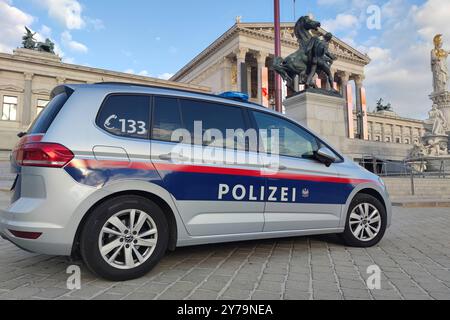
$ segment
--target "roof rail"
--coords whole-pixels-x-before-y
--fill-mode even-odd
[[[191,90],[176,88],[162,86],[141,84],[122,82],[97,82],[99,83],[94,83],[94,85],[110,85],[129,86],[133,86],[158,89],[169,90],[180,92],[197,94],[216,98],[221,98],[225,100],[229,100],[241,102],[265,108],[264,107],[256,103],[249,101],[245,101],[238,99],[219,95],[210,93],[205,93]]]

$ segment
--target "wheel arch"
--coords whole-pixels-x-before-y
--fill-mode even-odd
[[[170,206],[164,199],[157,195],[153,193],[147,191],[137,190],[129,190],[125,191],[121,191],[113,193],[101,199],[91,206],[82,219],[78,226],[76,231],[71,253],[72,257],[79,257],[80,236],[86,221],[93,211],[104,202],[119,196],[129,195],[140,196],[144,198],[148,199],[156,203],[163,211],[167,219],[169,226],[169,238],[168,249],[172,251],[176,249],[178,237],[178,227],[176,219],[175,214]]]
[[[342,209],[340,225],[341,228],[345,228],[347,217],[349,213],[349,209],[352,202],[355,197],[360,194],[366,194],[375,197],[383,206],[386,212],[388,219],[388,226],[390,226],[391,220],[391,203],[388,196],[386,192],[376,185],[368,183],[369,184],[365,184],[357,186],[349,196],[345,204]]]
[[[378,200],[380,201],[380,202],[383,206],[385,210],[387,210],[387,206],[385,200],[381,194],[376,190],[372,188],[365,188],[357,192],[353,198],[358,195],[361,194],[366,194],[372,196]]]

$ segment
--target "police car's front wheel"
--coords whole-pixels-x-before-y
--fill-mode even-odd
[[[82,232],[80,250],[84,261],[90,270],[104,278],[115,281],[124,281],[138,278],[149,272],[159,261],[166,251],[168,242],[168,223],[162,210],[154,202],[139,196],[121,196],[106,201],[96,208],[87,219]]]
[[[347,216],[345,231],[341,236],[347,245],[355,247],[372,247],[379,243],[385,234],[387,223],[387,217],[385,208],[377,198],[367,194],[358,194],[353,200],[350,206]]]

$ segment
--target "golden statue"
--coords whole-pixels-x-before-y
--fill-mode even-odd
[[[433,75],[433,85],[434,93],[439,93],[447,91],[447,84],[449,79],[449,75],[447,61],[448,56],[450,52],[443,49],[442,47],[443,45],[442,34],[437,34],[433,40],[434,44],[434,48],[431,53],[431,64]]]

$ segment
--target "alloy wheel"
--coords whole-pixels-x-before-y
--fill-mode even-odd
[[[379,233],[381,229],[382,223],[381,219],[381,215],[376,207],[369,203],[363,203],[356,206],[351,213],[349,221],[350,229],[355,238],[361,241],[365,242],[372,241]]]
[[[100,233],[99,240],[99,250],[104,260],[110,265],[119,269],[133,269],[145,263],[150,257],[155,249],[158,238],[158,231],[155,222],[146,212],[136,209],[128,209],[120,212],[110,217],[104,225]]]

